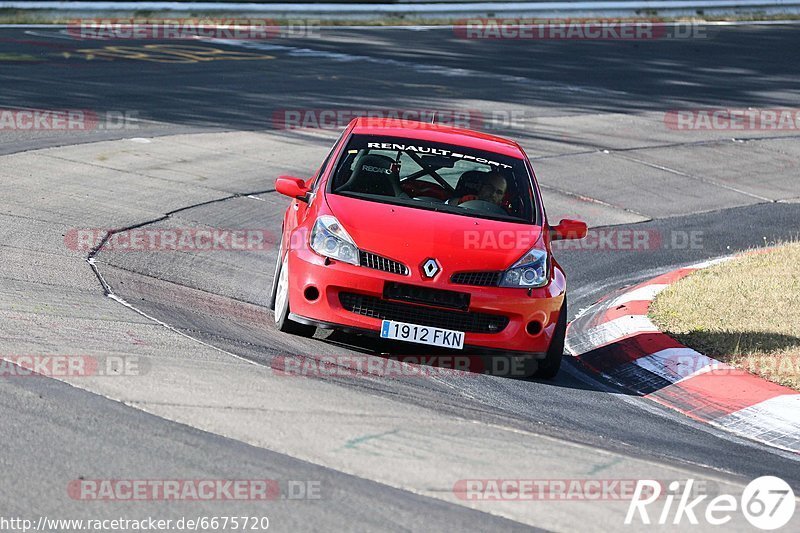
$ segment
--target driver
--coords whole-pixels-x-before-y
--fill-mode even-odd
[[[476,198],[483,201],[490,202],[496,205],[500,206],[507,190],[507,182],[503,175],[497,172],[491,172],[485,177],[484,181],[479,190]]]
[[[475,191],[451,200],[447,203],[458,205],[471,201],[479,200],[503,207],[502,202],[505,196],[507,189],[507,182],[505,177],[498,171],[484,172],[471,171],[475,176],[470,175],[470,182],[468,186],[470,190]],[[464,180],[468,173],[464,173],[461,180]]]

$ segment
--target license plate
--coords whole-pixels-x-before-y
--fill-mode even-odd
[[[436,346],[454,349],[463,349],[464,339],[464,332],[450,330],[387,320],[383,320],[382,323],[380,337]]]

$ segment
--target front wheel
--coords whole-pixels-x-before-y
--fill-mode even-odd
[[[556,327],[549,347],[545,358],[538,362],[538,367],[533,377],[539,379],[554,379],[558,373],[560,368],[564,350],[567,321],[567,302],[566,295],[559,314]]]
[[[281,251],[279,251],[275,279],[276,279],[274,293],[274,318],[277,329],[282,332],[311,338],[317,329],[313,326],[298,323],[293,321],[289,318],[290,309],[289,306],[289,283],[288,252],[281,262]]]

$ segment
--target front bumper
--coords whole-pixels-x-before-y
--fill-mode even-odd
[[[470,294],[469,311],[508,317],[508,323],[500,332],[492,333],[465,332],[465,347],[482,349],[488,351],[534,353],[541,356],[547,351],[554,333],[564,298],[565,282],[563,272],[554,265],[553,280],[545,287],[529,291],[523,288],[476,287],[449,283],[450,274],[445,271],[432,280],[424,278],[412,267],[410,275],[400,275],[326,259],[305,248],[289,250],[289,303],[294,319],[319,326],[379,334],[381,319],[355,313],[344,308],[340,300],[340,292],[355,293],[383,299],[385,282],[396,282]],[[538,321],[543,326],[535,335],[525,329],[531,321]],[[427,310],[425,306],[420,306],[421,311]]]

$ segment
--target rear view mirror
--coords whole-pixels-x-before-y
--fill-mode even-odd
[[[427,154],[429,155],[422,155],[421,160],[428,166],[435,170],[442,168],[454,168],[456,161],[454,158],[450,157],[435,155]]]
[[[550,228],[550,234],[551,240],[580,239],[584,238],[588,230],[587,225],[584,221],[569,219],[562,219],[559,224]]]
[[[277,192],[286,196],[302,200],[306,200],[308,192],[310,190],[305,181],[301,178],[289,176],[281,176],[276,180],[275,187]]]

